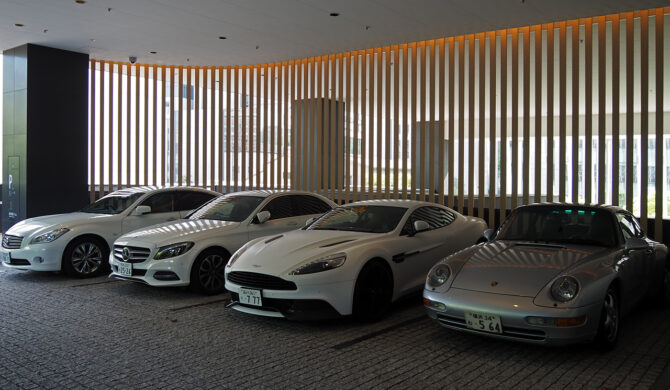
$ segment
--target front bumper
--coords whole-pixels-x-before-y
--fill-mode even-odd
[[[60,237],[61,240],[56,240],[50,243],[34,244],[30,244],[18,249],[9,249],[0,247],[0,251],[10,256],[11,260],[9,263],[3,262],[4,267],[26,270],[43,271],[57,271],[61,270],[63,252],[69,240]]]
[[[193,261],[188,252],[186,254],[172,258],[163,260],[153,260],[153,250],[151,256],[143,262],[139,263],[130,263],[132,267],[132,275],[128,276],[122,275],[118,272],[118,268],[121,261],[117,260],[111,253],[109,261],[112,271],[109,277],[137,282],[157,287],[167,287],[188,286],[190,283],[190,272]]]
[[[226,273],[226,289],[231,293],[231,305],[233,309],[250,314],[273,317],[283,317],[288,319],[297,320],[329,319],[352,314],[352,303],[355,280],[350,281],[327,283],[301,283],[298,277],[290,280],[296,284],[297,290],[279,290],[265,289],[254,286],[244,286],[230,282]],[[263,306],[253,306],[239,303],[239,290],[244,287],[249,287],[261,290]]]
[[[452,288],[445,293],[441,293],[425,290],[423,296],[429,302],[441,303],[445,306],[445,310],[438,310],[430,306],[426,307],[428,316],[444,326],[450,329],[502,339],[545,345],[563,345],[590,341],[596,336],[601,308],[601,304],[594,304],[582,307],[566,309],[562,308],[541,307],[532,303],[534,298],[495,294]],[[500,317],[502,328],[501,334],[476,330],[468,328],[465,321],[465,312],[492,314]],[[585,317],[585,321],[581,325],[573,326],[559,326],[555,324],[536,325],[529,323],[529,317],[538,317],[547,319],[551,321],[560,318],[576,318]]]

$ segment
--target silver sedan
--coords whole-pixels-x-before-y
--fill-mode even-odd
[[[670,265],[667,247],[646,237],[635,217],[627,211],[614,206],[592,206],[565,204],[538,204],[519,207],[511,213],[497,232],[490,230],[485,233],[489,241],[466,249],[439,261],[429,272],[424,289],[424,304],[430,318],[451,329],[505,339],[541,344],[563,344],[592,341],[603,350],[612,349],[618,340],[620,319],[643,299],[652,297],[665,305],[670,304]]]

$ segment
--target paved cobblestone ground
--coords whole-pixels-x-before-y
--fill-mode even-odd
[[[605,354],[594,351],[590,346],[547,348],[498,341],[448,331],[428,319],[417,296],[395,305],[388,317],[376,324],[360,324],[348,319],[327,322],[299,323],[247,315],[224,307],[228,294],[206,297],[180,289],[160,289],[104,278],[79,280],[52,273],[25,272],[0,268],[0,389],[65,388],[127,389],[136,388],[193,389],[232,388],[490,388],[621,389],[666,388],[670,383],[670,310],[646,306],[637,310],[624,321],[622,338],[616,350]]]

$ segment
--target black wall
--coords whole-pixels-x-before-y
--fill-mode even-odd
[[[2,228],[4,232],[13,224],[23,219],[41,215],[73,211],[79,209],[88,203],[87,181],[88,111],[88,55],[30,44],[4,51],[3,92],[4,96],[3,173],[3,191]]]

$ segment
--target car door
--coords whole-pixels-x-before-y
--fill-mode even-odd
[[[456,240],[449,239],[449,225],[455,220],[455,216],[448,210],[435,206],[426,206],[418,208],[412,212],[406,221],[398,241],[400,245],[401,251],[394,254],[392,259],[400,277],[397,281],[399,290],[404,292],[412,290],[423,285],[427,274],[431,267],[441,259],[454,251],[458,244]],[[418,233],[414,231],[414,222],[420,220],[427,222],[430,228]]]
[[[633,305],[638,301],[646,294],[649,277],[650,255],[653,251],[650,249],[643,249],[624,251],[622,257],[618,262],[619,272],[621,276],[623,287],[623,303],[627,306]],[[633,237],[644,238],[644,234],[633,216],[626,212],[619,212],[616,216],[623,235],[624,245],[626,240]]]
[[[174,201],[176,191],[166,191],[157,193],[151,195],[141,202],[140,205],[145,205],[151,207],[151,212],[141,215],[130,215],[124,218],[123,225],[123,233],[149,226],[170,221],[174,221],[180,218],[180,213],[174,209]]]
[[[176,191],[175,194],[174,205],[175,211],[179,213],[179,218],[184,218],[192,211],[198,208],[216,196],[216,195],[207,192],[188,190]]]
[[[303,227],[308,219],[318,216],[331,209],[330,205],[315,196],[304,194],[298,194],[294,195],[284,195],[278,196],[270,200],[260,211],[270,211],[270,219],[262,224],[257,223],[255,218],[249,226],[249,240],[259,237],[277,234]]]

